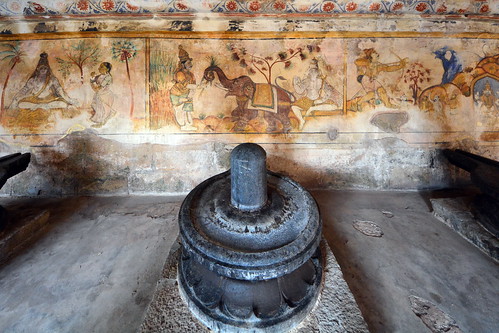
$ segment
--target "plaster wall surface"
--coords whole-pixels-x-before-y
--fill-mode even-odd
[[[411,189],[448,186],[463,183],[468,175],[451,167],[440,154],[441,148],[461,148],[496,160],[499,155],[499,56],[497,8],[487,2],[448,3],[400,1],[400,6],[386,2],[377,10],[377,3],[350,5],[341,1],[307,2],[308,7],[298,1],[203,2],[202,6],[185,2],[186,10],[159,1],[153,9],[140,2],[135,12],[121,2],[107,1],[116,7],[104,9],[101,2],[88,1],[56,6],[9,1],[0,8],[1,91],[0,153],[30,152],[34,155],[28,170],[2,188],[1,195],[37,195],[186,193],[202,180],[228,168],[228,154],[237,143],[254,142],[265,146],[272,169],[289,175],[311,188]],[[233,2],[240,7],[234,12],[229,12]],[[280,14],[281,2],[286,10]],[[81,5],[88,4],[88,13]]]

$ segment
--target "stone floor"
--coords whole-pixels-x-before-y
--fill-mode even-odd
[[[26,199],[4,198],[0,201],[10,212],[20,212],[21,220],[8,228],[10,233],[33,217],[48,216],[47,223],[38,236],[0,267],[0,332],[135,332],[139,329],[168,255],[178,233],[176,221],[180,198],[154,197],[85,197],[60,199]],[[336,258],[363,314],[371,332],[430,332],[431,323],[414,305],[414,300],[425,301],[442,313],[455,332],[499,332],[499,265],[441,222],[432,216],[429,198],[437,194],[428,192],[410,192],[316,191],[314,195],[318,202],[324,219],[324,235]],[[446,331],[442,321],[433,320],[433,331]],[[0,241],[8,236],[3,231]]]
[[[323,214],[324,224],[324,234],[338,261],[368,325],[371,332],[431,332],[411,309],[410,296],[420,297],[431,302],[452,318],[463,332],[474,333],[486,333],[499,332],[499,265],[432,215],[429,197],[442,196],[442,193],[407,193],[326,191],[314,193]],[[381,237],[366,236],[351,225],[355,221],[372,221],[384,232]]]

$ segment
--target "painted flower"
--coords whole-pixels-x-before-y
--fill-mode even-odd
[[[21,9],[21,5],[17,2],[11,2],[9,6],[12,11],[16,12],[20,10]]]
[[[441,6],[437,8],[436,12],[439,13],[445,13],[447,11],[447,7],[446,6],[442,4]]]
[[[59,1],[55,3],[55,8],[60,12],[65,12],[69,5],[68,4],[66,0],[66,2],[64,1]]]
[[[330,12],[334,10],[335,6],[333,2],[325,2],[322,7],[322,10],[325,12]]]
[[[214,4],[213,1],[209,0],[202,0],[202,6],[205,8],[210,9],[210,10],[214,8]]]
[[[276,1],[273,5],[274,10],[276,10],[281,11],[286,9],[286,4],[282,1]]]
[[[467,12],[467,10],[465,9],[460,9],[457,11],[459,14],[463,14]]]
[[[235,11],[237,8],[237,3],[234,1],[228,1],[227,3],[226,1],[225,7],[230,11]]]
[[[188,6],[181,2],[177,2],[175,5],[176,8],[181,11],[186,11],[188,8]]]
[[[396,2],[398,3],[394,3],[392,7],[392,10],[395,11],[401,10],[404,6],[404,4],[400,2]]]
[[[369,10],[372,11],[379,11],[381,7],[381,4],[377,2],[372,3],[369,7]]]
[[[109,11],[114,9],[115,8],[115,4],[113,0],[104,0],[103,2],[102,0],[101,6],[104,10]]]
[[[428,5],[425,3],[421,2],[416,5],[415,9],[420,12],[424,12],[426,9],[427,11]]]
[[[487,5],[489,4],[483,4],[480,8],[480,10],[479,8],[480,13],[488,13],[490,10],[489,6]]]
[[[357,3],[353,2],[350,2],[346,4],[346,10],[349,11],[355,11],[358,7]]]
[[[87,0],[79,0],[76,5],[79,10],[83,11],[87,11],[89,8],[89,4]]]
[[[139,9],[139,7],[137,6],[135,6],[129,3],[127,3],[126,6],[130,11],[138,11]]]
[[[36,12],[41,13],[45,12],[45,8],[41,5],[35,2],[33,2],[33,7]]]
[[[261,6],[259,2],[257,1],[253,1],[249,4],[248,9],[249,7],[249,10],[256,12],[254,11],[259,11],[261,8]]]

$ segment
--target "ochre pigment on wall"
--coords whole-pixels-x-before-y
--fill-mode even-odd
[[[292,176],[309,187],[415,188],[441,186],[460,176],[448,169],[437,149],[444,147],[463,147],[492,158],[496,157],[499,132],[499,43],[495,34],[456,34],[400,32],[334,32],[274,33],[252,32],[230,33],[176,32],[152,33],[107,33],[28,34],[7,36],[0,42],[1,126],[2,152],[7,153],[26,150],[33,152],[32,163],[21,182],[2,188],[3,193],[36,195],[164,193],[186,192],[203,179],[228,168],[228,153],[235,144],[248,141],[263,144],[267,150],[269,168]]]
[[[226,142],[253,140],[262,142],[305,143],[323,143],[331,141],[331,134],[340,142],[351,143],[366,138],[397,137],[411,144],[426,144],[470,138],[480,141],[498,141],[499,89],[499,45],[496,39],[475,38],[471,39],[420,37],[350,38],[329,37],[285,38],[278,37],[253,38],[249,32],[242,38],[226,38],[195,33],[174,38],[124,38],[114,37],[5,41],[0,44],[3,56],[1,64],[3,140],[33,145],[51,144],[69,131],[91,128],[103,135],[133,136],[124,140],[136,143],[145,142],[155,133],[182,134],[182,143],[216,140]]]

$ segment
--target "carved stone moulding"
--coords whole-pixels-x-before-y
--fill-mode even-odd
[[[259,146],[252,144],[244,144],[235,148],[231,156],[231,170],[208,179],[196,187],[184,200],[179,215],[180,234],[182,241],[182,253],[178,270],[179,289],[193,314],[210,329],[221,332],[282,332],[290,330],[303,320],[315,304],[322,281],[322,266],[319,246],[322,225],[317,206],[311,195],[297,183],[287,177],[265,170],[265,151]]]

